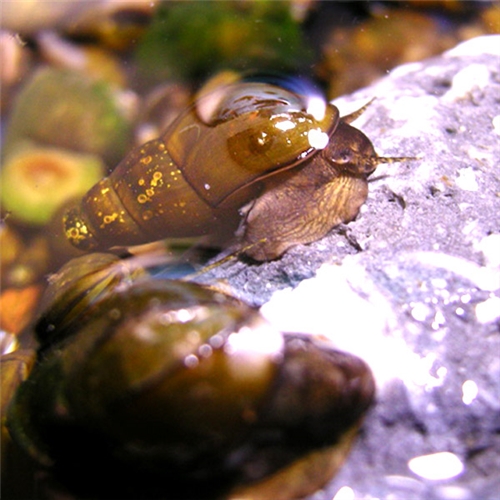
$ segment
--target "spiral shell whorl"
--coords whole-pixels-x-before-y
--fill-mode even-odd
[[[68,240],[76,247],[85,251],[91,251],[96,249],[99,245],[83,211],[81,205],[78,205],[68,210],[63,217],[64,232]]]

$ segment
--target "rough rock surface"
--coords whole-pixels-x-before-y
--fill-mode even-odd
[[[243,299],[263,307],[262,312],[281,329],[326,334],[340,347],[366,359],[372,367],[378,384],[377,403],[366,419],[360,437],[340,473],[326,488],[310,497],[315,500],[394,499],[449,500],[498,499],[500,492],[500,256],[500,35],[473,39],[436,58],[399,67],[374,85],[335,102],[344,115],[376,96],[376,102],[353,124],[368,134],[381,156],[419,156],[418,161],[381,165],[371,179],[369,197],[356,220],[313,244],[292,249],[280,260],[258,265],[233,260],[210,273],[205,279],[224,278]]]

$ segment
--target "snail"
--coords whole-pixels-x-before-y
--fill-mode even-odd
[[[127,246],[168,238],[209,235],[214,240],[227,240],[235,231],[242,247],[250,247],[244,253],[259,261],[276,259],[292,246],[320,239],[339,223],[352,221],[367,198],[367,179],[379,163],[401,161],[409,158],[384,158],[377,155],[371,142],[364,134],[350,125],[367,107],[341,118],[337,107],[308,92],[302,92],[292,85],[286,88],[273,83],[240,81],[202,96],[170,125],[160,137],[134,149],[118,164],[114,171],[89,190],[78,203],[65,213],[63,220],[66,237],[82,250],[101,250],[116,246]]]
[[[340,464],[373,397],[374,383],[370,370],[360,358],[336,350],[321,338],[277,331],[256,310],[233,297],[194,282],[154,278],[147,274],[136,274],[122,261],[110,262],[110,275],[105,278],[105,257],[93,253],[69,262],[49,287],[45,310],[35,329],[41,344],[32,373],[19,387],[8,410],[7,423],[11,436],[32,458],[51,470],[80,496],[106,498],[299,498],[316,490],[328,480]]]

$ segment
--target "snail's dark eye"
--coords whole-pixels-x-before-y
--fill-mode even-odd
[[[344,164],[346,164],[352,162],[353,157],[351,149],[346,148],[346,149],[341,150],[336,154],[333,156],[332,160],[337,163]]]

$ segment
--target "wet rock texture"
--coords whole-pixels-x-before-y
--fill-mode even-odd
[[[328,237],[313,244],[292,249],[282,259],[259,265],[234,260],[214,271],[204,279],[224,278],[244,300],[263,306],[262,312],[282,329],[327,335],[341,348],[355,353],[370,362],[378,384],[378,402],[365,420],[362,433],[342,470],[327,487],[310,498],[317,500],[389,499],[448,500],[497,499],[500,489],[500,273],[500,35],[472,39],[437,58],[397,68],[376,84],[335,102],[345,115],[374,97],[378,98],[354,124],[369,136],[381,156],[418,156],[416,161],[381,165],[371,178],[369,199],[354,222],[333,231]]]

